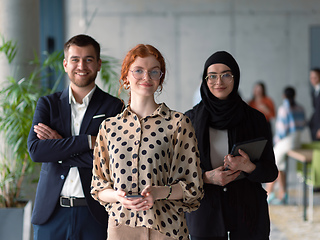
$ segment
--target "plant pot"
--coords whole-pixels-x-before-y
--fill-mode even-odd
[[[9,239],[20,240],[30,240],[31,232],[31,221],[32,205],[32,201],[25,202],[25,206],[14,208],[0,208],[0,239],[6,239],[11,240]]]

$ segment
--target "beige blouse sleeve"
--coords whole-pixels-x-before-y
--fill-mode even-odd
[[[173,137],[174,147],[173,145],[174,152],[172,160],[170,175],[170,179],[172,180],[172,184],[179,183],[183,189],[183,203],[182,207],[184,212],[188,212],[196,210],[200,205],[200,201],[204,194],[203,187],[202,172],[200,166],[200,160],[196,137],[193,127],[190,120],[187,116],[183,115],[178,124],[175,133]]]

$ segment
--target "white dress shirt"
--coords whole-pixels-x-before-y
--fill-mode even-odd
[[[84,97],[81,104],[77,102],[74,97],[70,85],[69,88],[69,103],[71,106],[71,132],[73,136],[79,135],[80,129],[84,115],[86,111],[93,94],[96,88],[96,86]],[[79,172],[77,167],[71,167],[67,176],[63,187],[61,192],[61,196],[75,197],[80,198],[85,198],[83,191],[81,182]],[[91,149],[91,137],[92,136],[88,135],[88,144]]]

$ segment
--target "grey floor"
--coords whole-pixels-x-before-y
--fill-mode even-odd
[[[298,206],[302,206],[302,180],[296,172],[296,163],[293,159],[289,159],[288,164],[288,173],[287,180],[288,180],[287,184],[287,188],[289,195],[288,201],[288,205]],[[291,240],[287,238],[286,237],[284,233],[283,233],[271,222],[271,229],[270,240]],[[320,194],[316,193],[315,195],[314,193],[313,199],[314,205],[320,205]],[[309,191],[308,188],[307,191]]]
[[[271,229],[270,240],[290,240],[286,238],[285,234],[280,231],[276,226],[271,223]]]

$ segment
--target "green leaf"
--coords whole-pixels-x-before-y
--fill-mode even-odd
[[[2,42],[2,45],[0,47],[0,52],[3,52],[5,54],[8,61],[10,64],[13,61],[17,53],[17,43],[10,40],[11,41],[6,41],[4,37],[0,34]]]

